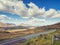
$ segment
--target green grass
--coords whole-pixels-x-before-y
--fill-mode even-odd
[[[17,43],[17,45],[51,45],[52,44],[52,40],[51,36],[52,38],[51,34],[46,34],[48,35],[44,35],[41,37],[42,36],[35,37],[31,39],[30,39],[27,41],[23,43]]]
[[[56,30],[56,32],[48,34],[45,35],[32,38],[27,41],[23,43],[17,43],[17,45],[52,45],[52,39],[52,35],[56,35],[57,36],[59,34]],[[54,41],[54,44],[53,45],[60,45],[60,41]]]
[[[56,41],[55,40],[53,45],[60,45],[60,40]]]
[[[37,37],[32,38],[23,43],[17,43],[13,45],[52,45],[52,35],[56,35],[57,36],[59,34],[56,30],[56,32],[48,34],[46,34],[42,36],[41,35]],[[54,41],[53,45],[60,45],[60,41]]]

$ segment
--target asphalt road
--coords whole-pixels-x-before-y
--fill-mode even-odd
[[[57,30],[49,30],[51,31],[47,31],[38,33],[27,35],[20,37],[9,40],[4,41],[1,43],[0,44],[1,45],[12,45],[16,43],[22,43],[31,38],[36,37],[40,35],[42,35],[55,32]]]

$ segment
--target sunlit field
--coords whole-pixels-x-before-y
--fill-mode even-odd
[[[14,45],[51,45],[52,43],[52,35],[50,34],[45,34],[47,35],[42,35],[41,37],[41,35],[37,37],[35,37],[31,39],[30,39],[27,41],[23,43],[18,43]]]
[[[13,45],[60,45],[60,40],[53,40],[53,35],[57,36],[58,34],[59,36],[59,30],[56,31],[56,32],[48,34],[42,35],[41,35],[37,37],[32,38],[23,43],[17,43]],[[55,39],[55,38],[54,37],[54,39]]]
[[[29,39],[24,42],[21,43],[15,43],[14,45],[60,45],[60,40],[55,40],[55,37],[54,37],[54,40],[53,40],[53,36],[58,36],[60,34],[60,29],[57,29],[56,32],[53,33],[45,34],[44,35],[40,35],[36,37],[33,37],[33,38]],[[29,34],[38,33],[38,32],[43,32],[43,30],[38,30],[34,32],[34,30],[30,30],[30,31],[26,30],[25,31],[16,31],[12,33],[11,31],[9,32],[9,31],[2,31],[2,32],[0,32],[0,36],[2,36],[0,37],[0,42],[4,41],[4,40],[9,40],[9,39],[12,39],[17,37],[20,37],[25,35],[29,35]],[[31,33],[31,32],[33,32]],[[2,33],[4,33],[2,34]],[[27,32],[28,32],[28,33]],[[3,35],[4,34],[4,35]]]
[[[25,35],[33,34],[34,33],[43,32],[43,30],[36,30],[36,31],[33,29],[26,30],[20,31],[22,29],[17,29],[13,30],[6,30],[0,31],[0,43],[2,41],[11,39],[24,36]]]

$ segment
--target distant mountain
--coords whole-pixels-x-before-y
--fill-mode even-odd
[[[5,23],[0,22],[0,27],[8,26],[5,24]]]
[[[8,30],[11,29],[29,29],[30,28],[31,30],[31,26],[29,26],[25,24],[21,24],[17,26],[14,24],[8,23],[4,23],[0,22],[0,29]]]
[[[60,22],[58,23],[46,26],[45,27],[45,28],[49,29],[53,29],[56,28],[54,29],[60,28]]]
[[[19,26],[28,26],[28,24],[21,23]]]
[[[60,29],[60,22],[55,24],[45,26],[37,27],[37,29],[58,29],[56,28]]]
[[[16,26],[15,24],[11,23],[7,23],[6,22],[7,26],[11,27]]]
[[[50,26],[52,28],[60,28],[60,23],[57,23]]]
[[[25,24],[20,24],[22,25],[17,26],[14,24],[8,23],[4,23],[0,22],[0,27],[4,27],[2,28],[6,30],[11,29],[54,29],[59,28],[60,30],[60,22],[55,24],[45,26],[37,27],[29,26]]]
[[[0,27],[10,27],[15,26],[15,24],[7,23],[0,22]]]
[[[32,26],[27,25],[29,24],[22,23],[21,24],[15,27],[16,28],[27,29],[32,29],[34,27]]]

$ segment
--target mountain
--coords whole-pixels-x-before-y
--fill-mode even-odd
[[[6,23],[7,25],[7,27],[12,27],[17,25],[10,23]]]
[[[50,29],[55,29],[60,28],[60,22],[55,24],[44,26],[43,27],[43,28]]]
[[[30,28],[31,30],[30,26],[29,26],[25,24],[21,24],[17,26],[15,24],[9,23],[4,23],[0,22],[0,29],[8,30],[11,29],[29,29]]]
[[[28,24],[21,23],[19,26],[28,26]]]
[[[56,24],[51,25],[51,28],[60,28],[60,23],[56,23]]]
[[[0,27],[10,27],[15,26],[15,24],[7,23],[0,22]]]
[[[27,29],[33,29],[35,27],[31,26],[27,25],[29,24],[22,23],[21,24],[15,27],[16,28]]]
[[[14,24],[8,23],[4,23],[0,22],[0,27],[5,27],[3,29],[7,30],[10,29],[58,29],[56,28],[60,29],[60,22],[55,24],[45,26],[37,27],[29,26],[25,24],[21,24],[18,26],[17,26]]]
[[[37,27],[37,29],[60,29],[60,22],[58,23],[57,23],[50,25],[45,26]]]
[[[4,23],[0,22],[0,27],[5,27],[7,25]]]

